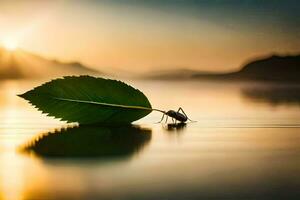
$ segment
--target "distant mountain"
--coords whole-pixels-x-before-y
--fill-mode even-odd
[[[87,67],[77,62],[72,62],[68,63],[62,62],[55,60],[51,60],[28,52],[21,50],[12,51],[8,51],[5,49],[0,47],[0,79],[16,79],[39,78],[53,78],[68,75],[76,75],[87,74],[91,75],[96,74],[100,74],[100,72]]]
[[[273,55],[273,56],[266,58],[256,60],[252,61],[247,64],[239,71],[230,73],[222,74],[213,74],[207,75],[199,73],[193,75],[193,78],[214,78],[234,80],[246,80],[265,81],[269,81],[292,82],[300,82],[300,55],[294,56],[281,56]]]
[[[155,71],[147,75],[142,77],[143,78],[155,80],[175,80],[190,79],[197,74],[205,74],[204,72],[200,72],[196,70],[184,69],[178,69],[176,70],[161,70]]]
[[[244,79],[260,80],[283,81],[300,82],[300,55],[294,56],[280,56],[274,55],[268,58],[255,61],[248,64],[238,73],[238,76],[242,77]]]
[[[222,80],[240,80],[263,81],[267,81],[290,82],[300,82],[300,55],[294,56],[280,56],[274,55],[269,57],[255,60],[248,63],[242,67],[239,71],[227,73],[208,73],[190,70],[179,70],[175,71],[155,72],[145,78],[154,79],[160,79],[164,80],[177,79],[199,79]]]

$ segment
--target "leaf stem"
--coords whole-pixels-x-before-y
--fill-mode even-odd
[[[165,114],[166,112],[165,111],[153,108],[152,110],[155,111],[157,111]]]

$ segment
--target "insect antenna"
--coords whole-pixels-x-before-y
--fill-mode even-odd
[[[191,122],[198,122],[194,120],[192,120],[189,118],[187,119]]]

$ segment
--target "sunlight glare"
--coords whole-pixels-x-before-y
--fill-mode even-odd
[[[16,49],[17,49],[18,45],[18,43],[16,39],[12,38],[6,38],[2,40],[2,43],[4,47],[8,50],[12,51]]]

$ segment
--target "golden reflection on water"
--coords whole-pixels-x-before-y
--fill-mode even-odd
[[[32,108],[28,107],[25,102],[22,102],[16,95],[32,86],[33,83],[29,83],[22,81],[0,81],[0,120],[1,118],[0,127],[0,199],[10,200],[23,199],[25,192],[31,187],[26,182],[27,177],[26,176],[27,161],[17,152],[18,146],[38,132],[43,130],[46,128],[53,128],[62,123],[58,122],[51,122],[43,116],[39,115],[39,113],[32,112]],[[38,175],[42,177],[42,173]]]
[[[243,93],[243,85],[232,84],[222,85],[216,83],[198,82],[149,82],[138,81],[131,83],[146,93],[152,103],[153,107],[164,109],[175,109],[180,106],[184,108],[189,117],[199,122],[180,126],[153,124],[161,118],[160,113],[153,113],[136,123],[143,129],[152,130],[151,138],[138,140],[134,149],[128,149],[130,159],[124,159],[108,156],[102,159],[97,147],[97,142],[93,141],[91,150],[96,153],[94,157],[71,158],[78,153],[84,153],[87,147],[73,149],[69,149],[72,154],[61,154],[61,149],[54,149],[53,153],[59,153],[59,157],[49,158],[43,155],[25,154],[18,152],[19,148],[43,134],[59,130],[62,126],[67,127],[63,122],[42,115],[23,100],[15,96],[39,84],[41,82],[15,81],[2,82],[0,84],[0,154],[0,199],[29,199],[40,198],[57,199],[61,198],[74,199],[113,198],[138,199],[150,196],[154,198],[175,197],[188,197],[192,199],[223,198],[235,199],[245,197],[252,197],[256,199],[263,199],[264,195],[278,195],[284,197],[299,197],[296,189],[300,184],[300,134],[300,108],[294,95],[292,102],[284,100],[283,105],[276,95],[276,108],[269,100],[270,96],[252,95]],[[77,134],[83,144],[89,144],[89,137],[85,138],[83,134],[98,132],[96,128],[80,128],[78,133],[75,129],[66,129],[65,134],[72,133]],[[43,148],[59,148],[61,140],[67,141],[74,136],[70,137],[62,137],[54,135],[50,142],[43,143]],[[124,134],[109,141],[112,147],[121,137],[121,141],[132,140]],[[75,143],[80,146],[81,142],[76,139]],[[49,139],[46,134],[44,141]],[[121,149],[120,154],[127,150]]]
[[[24,165],[23,161],[17,158],[17,156],[14,152],[10,152],[0,157],[1,167],[0,180],[3,199],[12,200],[19,199],[23,199],[24,179],[24,173],[23,169]]]

